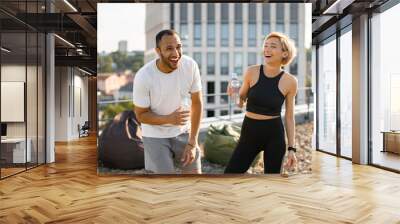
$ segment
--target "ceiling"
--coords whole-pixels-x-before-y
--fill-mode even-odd
[[[25,53],[25,30],[27,30],[27,41],[30,41],[35,35],[29,35],[30,32],[51,32],[57,34],[55,38],[55,60],[56,66],[76,66],[96,75],[97,37],[97,0],[71,0],[67,1],[61,0],[55,0],[47,1],[31,1],[1,0],[0,5],[0,18],[2,34],[2,45],[14,50],[8,55],[7,60],[12,61],[17,61],[18,56],[27,54],[27,59],[31,58],[30,54],[35,55],[33,43],[28,45]],[[40,44],[39,47],[44,47]]]
[[[319,43],[321,41],[327,38],[333,34],[339,29],[339,30],[351,24],[353,18],[365,13],[374,12],[387,2],[394,1],[392,0],[309,0],[305,2],[312,3],[312,30],[313,44]]]
[[[0,0],[0,19],[2,32],[14,34],[7,34],[5,38],[10,38],[16,41],[23,41],[18,33],[28,28],[28,30],[44,32],[55,32],[58,36],[55,40],[56,65],[61,65],[78,66],[94,74],[96,73],[97,45],[97,3],[140,2],[132,0],[119,1],[113,0],[47,0],[47,7],[44,0],[26,1],[10,0]],[[351,21],[352,17],[365,11],[375,9],[390,0],[292,0],[284,1],[272,0],[266,2],[312,3],[312,26],[313,44],[337,31],[335,31],[337,27],[348,25]],[[139,1],[142,2],[162,2],[160,1]]]

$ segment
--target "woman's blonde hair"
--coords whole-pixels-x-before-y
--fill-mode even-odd
[[[297,50],[295,46],[294,41],[284,34],[279,32],[271,32],[271,33],[267,35],[264,41],[264,43],[267,39],[272,38],[274,37],[279,39],[281,43],[283,51],[286,51],[288,54],[288,56],[283,58],[282,60],[282,64],[283,66],[287,65],[291,63],[295,57],[297,53]]]

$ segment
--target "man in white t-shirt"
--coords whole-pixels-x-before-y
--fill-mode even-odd
[[[182,43],[177,33],[172,30],[163,30],[156,35],[156,51],[159,57],[145,64],[137,73],[134,81],[133,96],[135,107],[135,111],[137,118],[142,124],[142,131],[144,147],[145,161],[145,170],[155,173],[171,174],[176,172],[176,167],[179,167],[183,173],[201,173],[201,157],[198,142],[199,129],[202,112],[201,79],[198,64],[191,58],[182,54]]]

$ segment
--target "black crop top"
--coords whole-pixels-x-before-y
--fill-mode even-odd
[[[281,110],[283,103],[285,99],[284,95],[282,94],[278,87],[279,81],[285,71],[281,71],[277,76],[273,78],[269,78],[264,75],[263,65],[260,66],[259,78],[256,84],[249,89],[247,99],[247,104],[246,109],[247,111],[259,114],[273,116],[277,116],[281,114]]]

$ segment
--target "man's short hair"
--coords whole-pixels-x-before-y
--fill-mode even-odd
[[[163,36],[168,35],[175,35],[179,36],[179,35],[175,30],[169,29],[165,29],[167,30],[163,30],[159,32],[156,36],[156,47],[159,48],[159,44]]]

